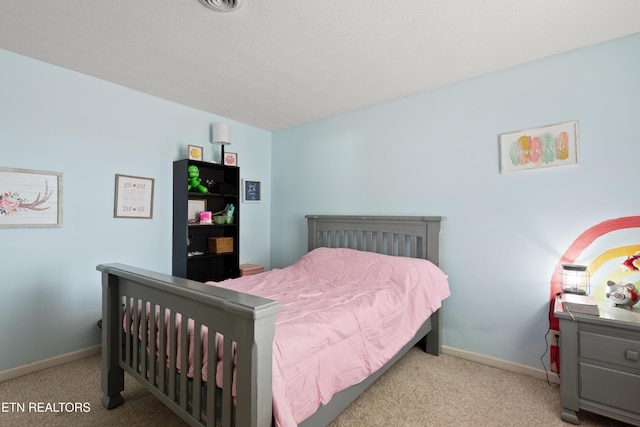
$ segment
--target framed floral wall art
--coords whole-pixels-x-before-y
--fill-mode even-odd
[[[238,166],[238,157],[237,153],[229,152],[225,152],[224,157],[224,165],[229,166]]]
[[[0,228],[37,227],[62,227],[62,172],[54,172],[0,167]]]
[[[203,147],[199,146],[192,145],[188,145],[188,158],[191,160],[195,160],[202,161],[203,159]]]

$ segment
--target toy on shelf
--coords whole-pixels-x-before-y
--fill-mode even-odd
[[[631,308],[640,300],[639,292],[635,285],[631,283],[616,282],[609,280],[606,285],[605,294],[608,300],[609,300],[617,307]],[[622,263],[623,267],[631,271],[640,271],[640,251],[632,255],[628,256],[626,260]]]
[[[201,179],[199,176],[199,170],[196,165],[192,165],[188,167],[188,173],[189,177],[188,182],[188,191],[199,191],[202,193],[208,193],[208,188],[201,184]]]
[[[608,280],[605,293],[607,298],[616,306],[619,307],[632,308],[637,302],[638,304],[639,296],[638,291],[632,283],[619,283]]]

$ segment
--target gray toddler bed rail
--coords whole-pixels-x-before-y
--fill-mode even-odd
[[[102,378],[103,404],[108,410],[123,403],[124,371],[128,373],[190,425],[260,427],[272,425],[272,398],[271,391],[272,345],[275,332],[275,317],[280,305],[274,301],[185,279],[120,264],[107,264],[96,267],[102,274],[103,301],[102,354]],[[424,258],[440,265],[440,237],[442,217],[323,216],[310,214],[307,218],[309,234],[309,250],[319,247],[346,247],[392,255]],[[301,424],[305,426],[324,426],[329,422],[414,345],[422,343],[427,352],[439,356],[441,348],[442,314],[440,309],[425,322],[412,340],[390,361],[364,381],[335,395],[330,402]],[[222,345],[222,388],[216,387],[215,375],[218,358],[218,340],[211,338],[205,342],[200,332],[203,326],[208,328],[208,337],[215,337],[215,331],[223,336]],[[208,381],[201,379],[203,348],[207,349]],[[190,355],[194,366],[192,378],[186,375]],[[190,350],[188,338],[190,327],[194,331]],[[232,395],[234,364],[236,393]],[[130,326],[123,331],[123,323]]]

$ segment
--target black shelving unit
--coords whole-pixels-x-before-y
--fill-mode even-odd
[[[193,160],[184,159],[173,162],[173,230],[172,275],[199,281],[219,281],[240,276],[239,261],[240,214],[240,168]],[[233,223],[220,225],[192,223],[188,217],[189,200],[204,200],[207,211],[216,212],[223,210],[228,204],[233,204],[235,208]],[[233,237],[233,252],[218,254],[209,252],[209,241],[210,237]],[[208,188],[209,192],[188,191],[188,168],[192,165],[198,167],[202,185]]]

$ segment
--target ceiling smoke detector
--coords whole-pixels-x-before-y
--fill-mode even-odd
[[[236,10],[240,8],[241,4],[241,0],[197,0],[206,7],[214,10],[220,12],[231,12]]]

